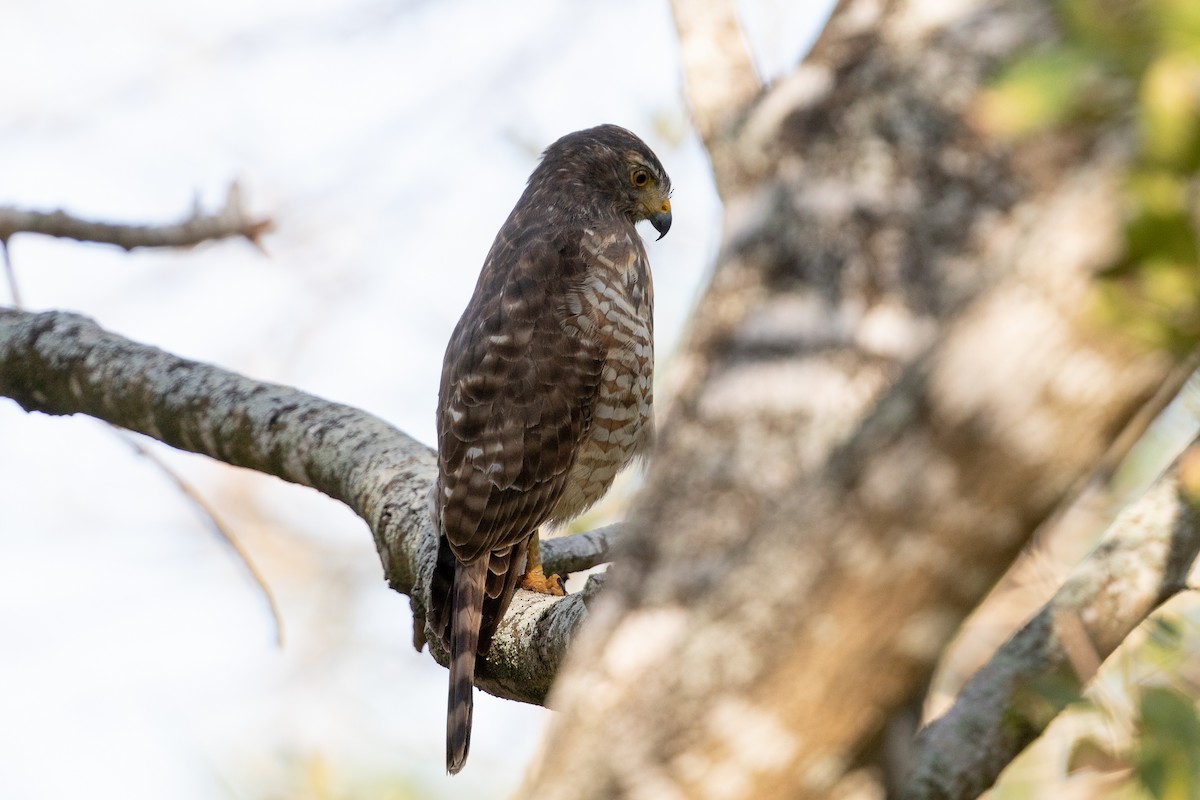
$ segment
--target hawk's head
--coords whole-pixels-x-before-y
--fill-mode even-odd
[[[592,203],[616,211],[635,223],[648,219],[661,236],[665,236],[671,225],[670,180],[658,158],[642,140],[630,131],[615,125],[606,124],[565,135],[549,146],[543,154],[541,163],[530,178],[531,189],[539,185],[554,184],[570,186],[574,197],[591,199]]]

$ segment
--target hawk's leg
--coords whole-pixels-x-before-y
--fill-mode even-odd
[[[544,573],[540,556],[539,533],[535,531],[528,545],[526,571],[519,585],[523,589],[549,595],[562,596],[566,594],[562,581],[557,574],[552,575],[547,577]]]

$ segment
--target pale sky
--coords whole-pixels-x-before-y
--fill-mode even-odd
[[[647,244],[655,274],[657,350],[665,361],[718,248],[721,215],[705,157],[688,124],[669,9],[665,3],[318,0],[214,0],[201,4],[119,0],[7,0],[0,37],[0,203],[128,222],[174,221],[199,200],[215,209],[231,179],[240,181],[251,210],[274,217],[279,231],[265,239],[268,257],[237,241],[185,252],[134,252],[24,236],[12,240],[12,255],[26,306],[78,310],[131,339],[364,408],[429,443],[442,351],[489,245],[543,147],[571,130],[611,121],[638,131],[655,149],[674,180],[674,227],[664,240]],[[446,672],[412,648],[409,601],[386,588],[367,527],[343,507],[317,493],[164,448],[156,450],[205,495],[265,572],[281,606],[287,643],[277,651],[260,596],[193,507],[158,470],[95,420],[31,415],[0,399],[0,797],[30,800],[83,796],[96,800],[343,797],[490,798],[510,793],[537,743],[545,710],[480,696],[470,763],[460,777],[442,774]],[[833,2],[740,4],[758,63],[768,79],[796,62]]]

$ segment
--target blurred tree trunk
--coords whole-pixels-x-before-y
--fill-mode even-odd
[[[703,126],[726,208],[724,250],[665,388],[672,400],[655,457],[610,579],[550,698],[558,713],[522,795],[585,798],[781,798],[843,796],[880,789],[854,768],[887,719],[925,686],[940,653],[965,616],[1002,574],[1032,532],[1096,466],[1137,411],[1171,377],[1172,358],[1134,343],[1089,315],[1097,272],[1121,255],[1120,179],[1130,155],[1130,131],[1113,127],[1045,134],[1016,145],[996,140],[972,125],[974,104],[985,81],[1014,54],[1056,40],[1057,24],[1048,2],[997,0],[963,4],[845,0],[804,65],[736,114]]]

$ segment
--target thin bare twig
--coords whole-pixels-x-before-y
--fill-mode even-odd
[[[619,536],[622,525],[613,524],[588,531],[561,537],[543,540],[541,544],[541,555],[543,566],[549,574],[565,575],[583,571],[611,561],[611,548]]]
[[[215,234],[210,239],[236,234],[245,236],[261,248],[256,238],[272,226],[270,220],[248,221],[241,208],[239,187],[234,183],[230,188],[224,208],[215,215],[202,215],[198,208],[180,225],[157,227],[124,226],[78,220],[60,212],[45,214],[38,212],[21,212],[0,208],[0,244],[10,293],[14,308],[23,309],[7,239],[16,232],[35,232],[77,239],[117,244],[128,250],[138,246],[148,246],[155,235],[164,243],[173,237],[182,242],[189,235],[199,235],[206,227]],[[272,621],[276,646],[283,648],[284,638],[281,615],[274,597],[266,581],[232,531],[195,487],[158,456],[132,436],[111,425],[109,429],[164,474],[208,521],[219,537],[241,562],[265,599]],[[143,244],[138,243],[137,236],[144,236]],[[221,234],[222,226],[232,233]],[[176,246],[189,246],[186,242]]]
[[[22,309],[23,305],[20,294],[19,289],[11,259],[7,239],[0,237],[0,251],[2,251],[4,265],[12,303],[15,308]]]
[[[1072,608],[1052,609],[1051,624],[1055,635],[1067,660],[1080,684],[1090,681],[1100,669],[1102,659],[1091,639],[1086,626],[1081,618],[1079,610]]]
[[[7,242],[12,235],[19,233],[34,233],[83,241],[110,244],[129,250],[140,247],[159,247],[188,248],[204,242],[233,237],[243,237],[261,250],[261,237],[273,229],[275,223],[269,218],[250,217],[242,207],[240,188],[236,182],[230,185],[223,207],[214,214],[205,214],[197,207],[186,217],[177,223],[158,225],[127,225],[84,220],[62,211],[46,212],[25,210],[9,207],[0,207],[0,242]]]
[[[179,490],[207,520],[220,539],[243,565],[265,599],[273,623],[275,644],[282,650],[284,642],[282,620],[276,601],[264,577],[252,561],[248,553],[239,543],[231,528],[223,522],[213,506],[207,502],[199,491],[161,458],[131,435],[110,424],[112,432],[126,442],[140,455],[146,458],[164,475],[174,483]]]

